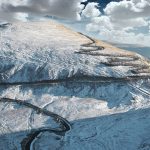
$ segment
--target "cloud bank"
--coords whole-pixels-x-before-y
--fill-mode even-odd
[[[2,19],[13,20],[17,18],[16,15],[18,15],[18,13],[23,14],[29,15],[34,14],[32,15],[42,16],[47,15],[54,16],[62,18],[77,20],[80,20],[80,13],[84,7],[85,6],[81,4],[81,2],[85,2],[87,0],[1,0],[0,3],[0,18]]]
[[[101,38],[105,40],[108,40],[112,42],[126,43],[137,44],[142,44],[146,46],[150,46],[150,0],[123,0],[119,2],[110,2],[106,7],[104,10],[104,14],[94,17],[92,17],[90,23],[86,25],[86,30],[89,32],[98,32]],[[145,34],[143,30],[147,32]]]

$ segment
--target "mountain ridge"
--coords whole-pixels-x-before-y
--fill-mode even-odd
[[[19,149],[26,150],[31,149],[42,150],[54,149],[71,150],[92,150],[102,150],[113,149],[117,150],[124,149],[134,150],[141,149],[150,148],[149,130],[150,122],[149,116],[150,106],[150,66],[149,61],[139,54],[119,49],[108,44],[92,38],[86,35],[71,30],[57,23],[51,22],[30,22],[22,23],[18,22],[7,25],[5,28],[0,28],[0,43],[1,47],[0,56],[1,60],[0,65],[0,144],[2,149]]]

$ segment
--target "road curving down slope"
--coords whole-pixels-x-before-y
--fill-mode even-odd
[[[115,82],[130,82],[150,78],[150,67],[149,62],[139,55],[134,53],[118,49],[89,37],[83,34],[74,32],[62,26],[55,23],[41,23],[34,22],[30,23],[16,23],[7,25],[7,27],[2,30],[2,36],[0,40],[2,46],[2,50],[0,56],[2,59],[2,63],[0,63],[1,70],[0,77],[0,86],[6,88],[17,86],[21,86],[28,85],[29,87],[33,85],[35,86],[51,84],[59,84],[63,82],[67,83],[70,82],[76,83],[77,82],[106,82],[110,83]],[[57,134],[61,134],[63,135],[67,132],[71,130],[71,126],[69,121],[58,115],[47,110],[41,108],[25,101],[5,97],[1,98],[0,102],[16,103],[22,106],[30,108],[36,111],[41,114],[54,118],[55,121],[60,124],[60,127],[55,129],[49,128],[41,128],[34,131],[26,138],[21,142],[22,150],[28,150],[36,137],[38,135],[42,132],[48,131]],[[116,67],[127,68],[120,73],[117,72]],[[105,71],[110,73],[105,76],[101,73]],[[97,74],[97,65],[100,69]],[[42,29],[43,33],[40,33]]]

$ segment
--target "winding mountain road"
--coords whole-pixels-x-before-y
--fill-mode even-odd
[[[119,78],[113,79],[112,80],[112,81],[116,81],[116,79],[119,81],[118,79],[121,79],[122,82],[125,81],[129,81],[129,86],[130,86],[142,93],[148,96],[150,96],[150,92],[143,89],[134,85],[132,82],[135,78],[136,80],[143,79],[149,79],[150,77],[149,72],[150,74],[150,64],[148,63],[141,64],[137,63],[137,64],[133,62],[139,61],[141,58],[137,56],[123,55],[111,55],[112,58],[108,58],[108,62],[102,64],[104,64],[108,66],[131,66],[131,65],[136,68],[132,68],[131,71],[136,76],[128,76],[124,78]],[[95,55],[110,56],[107,54],[99,54],[97,53],[93,54],[90,52],[96,51],[103,50],[106,48],[102,46],[96,46],[96,44],[95,40],[88,36],[81,33],[78,33],[84,36],[90,40],[91,40],[91,42],[86,44],[82,44],[81,47],[80,51],[76,53],[83,54],[92,55],[97,56]],[[149,75],[136,75],[140,73],[145,73]],[[125,74],[121,74],[116,71],[116,73],[122,76],[125,76]],[[124,57],[126,59],[120,59],[120,57]],[[91,49],[86,49],[86,48],[90,48]],[[105,82],[107,82],[106,80]],[[129,58],[131,59],[128,59]]]
[[[47,110],[34,105],[23,100],[14,99],[6,98],[0,98],[0,102],[6,103],[5,102],[11,103],[15,103],[20,105],[26,107],[30,108],[35,111],[39,114],[44,114],[42,115],[48,116],[53,118],[55,122],[59,123],[59,128],[43,128],[32,131],[31,132],[21,143],[22,150],[28,150],[31,148],[31,144],[40,133],[47,131],[57,134],[61,135],[65,135],[65,133],[71,130],[71,124],[64,118],[54,113]],[[110,82],[124,82],[142,79],[146,79],[150,78],[150,75],[141,75],[129,76],[120,78],[108,77],[96,77],[83,75],[81,76],[75,76],[68,78],[64,79],[50,80],[37,81],[31,82],[24,82],[4,83],[0,83],[0,86],[8,86],[27,85],[41,85],[54,84],[68,82],[99,82],[103,83]],[[93,55],[97,55],[97,53],[92,53],[94,52],[101,51],[105,49],[105,47],[101,46],[97,46],[95,40],[81,33],[79,33],[89,39],[92,42],[90,42],[86,44],[82,44],[79,52],[75,52],[81,54]],[[104,64],[110,66],[114,66],[118,65],[118,63],[121,65],[129,65],[128,60],[124,60],[125,62],[126,63],[121,62],[120,57],[129,57],[133,59],[130,62],[139,60],[141,58],[125,55],[111,55],[103,53],[98,53],[98,55],[115,57],[118,59],[112,59],[106,64]],[[149,66],[145,66],[146,72],[148,72]],[[139,70],[137,69],[135,73],[133,69],[133,71],[136,75],[137,74]],[[143,69],[141,65],[140,72]]]
[[[21,143],[22,150],[29,150],[31,145],[31,144],[38,135],[42,132],[43,132],[47,131],[52,132],[56,134],[63,135],[65,135],[66,132],[70,130],[71,130],[71,124],[64,118],[54,113],[44,109],[38,107],[32,104],[22,100],[6,98],[0,98],[0,102],[2,102],[15,103],[20,105],[26,107],[30,108],[37,112],[38,114],[42,114],[46,116],[52,117],[53,118],[55,122],[59,123],[60,127],[58,128],[44,128],[38,129],[34,131],[30,131],[32,132],[24,139],[23,140]]]
[[[102,83],[117,82],[127,82],[133,80],[131,81],[136,81],[140,79],[146,79],[150,78],[150,64],[136,62],[139,61],[140,61],[141,58],[137,56],[131,55],[119,54],[112,54],[104,53],[105,49],[105,47],[96,45],[96,41],[92,38],[84,34],[80,33],[79,34],[86,38],[90,40],[90,42],[86,43],[81,45],[80,49],[81,50],[77,52],[77,51],[74,53],[81,54],[91,55],[98,56],[106,56],[106,60],[107,58],[108,62],[100,62],[103,64],[109,67],[122,66],[128,66],[132,69],[130,70],[133,75],[127,76],[116,77],[98,76],[93,76],[87,75],[81,74],[83,75],[78,74],[73,76],[60,79],[52,79],[36,81],[29,81],[21,82],[23,81],[13,82],[2,82],[1,81],[0,86],[8,86],[27,85],[40,85],[55,84],[69,82],[98,82]],[[101,52],[103,53],[98,53],[97,55],[97,52]],[[45,62],[44,66],[46,64]],[[144,75],[142,74],[143,72],[144,74]]]
[[[57,84],[71,82],[71,83],[75,82],[77,83],[92,82],[101,83],[106,84],[104,83],[122,82],[120,83],[131,81],[135,81],[143,79],[147,79],[150,78],[150,75],[138,75],[122,77],[113,77],[99,76],[101,77],[97,76],[89,76],[83,75],[81,76],[75,76],[63,79],[49,80],[36,81],[30,82],[4,82],[0,83],[0,86],[7,86],[5,87],[14,86],[19,86],[17,85],[24,86],[31,86],[29,85],[33,86],[42,85]]]

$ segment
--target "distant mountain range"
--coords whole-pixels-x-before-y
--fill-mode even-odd
[[[122,44],[110,43],[112,44],[119,48],[131,51],[138,53],[142,55],[147,58],[150,58],[150,47],[142,46],[143,45],[129,44]]]

